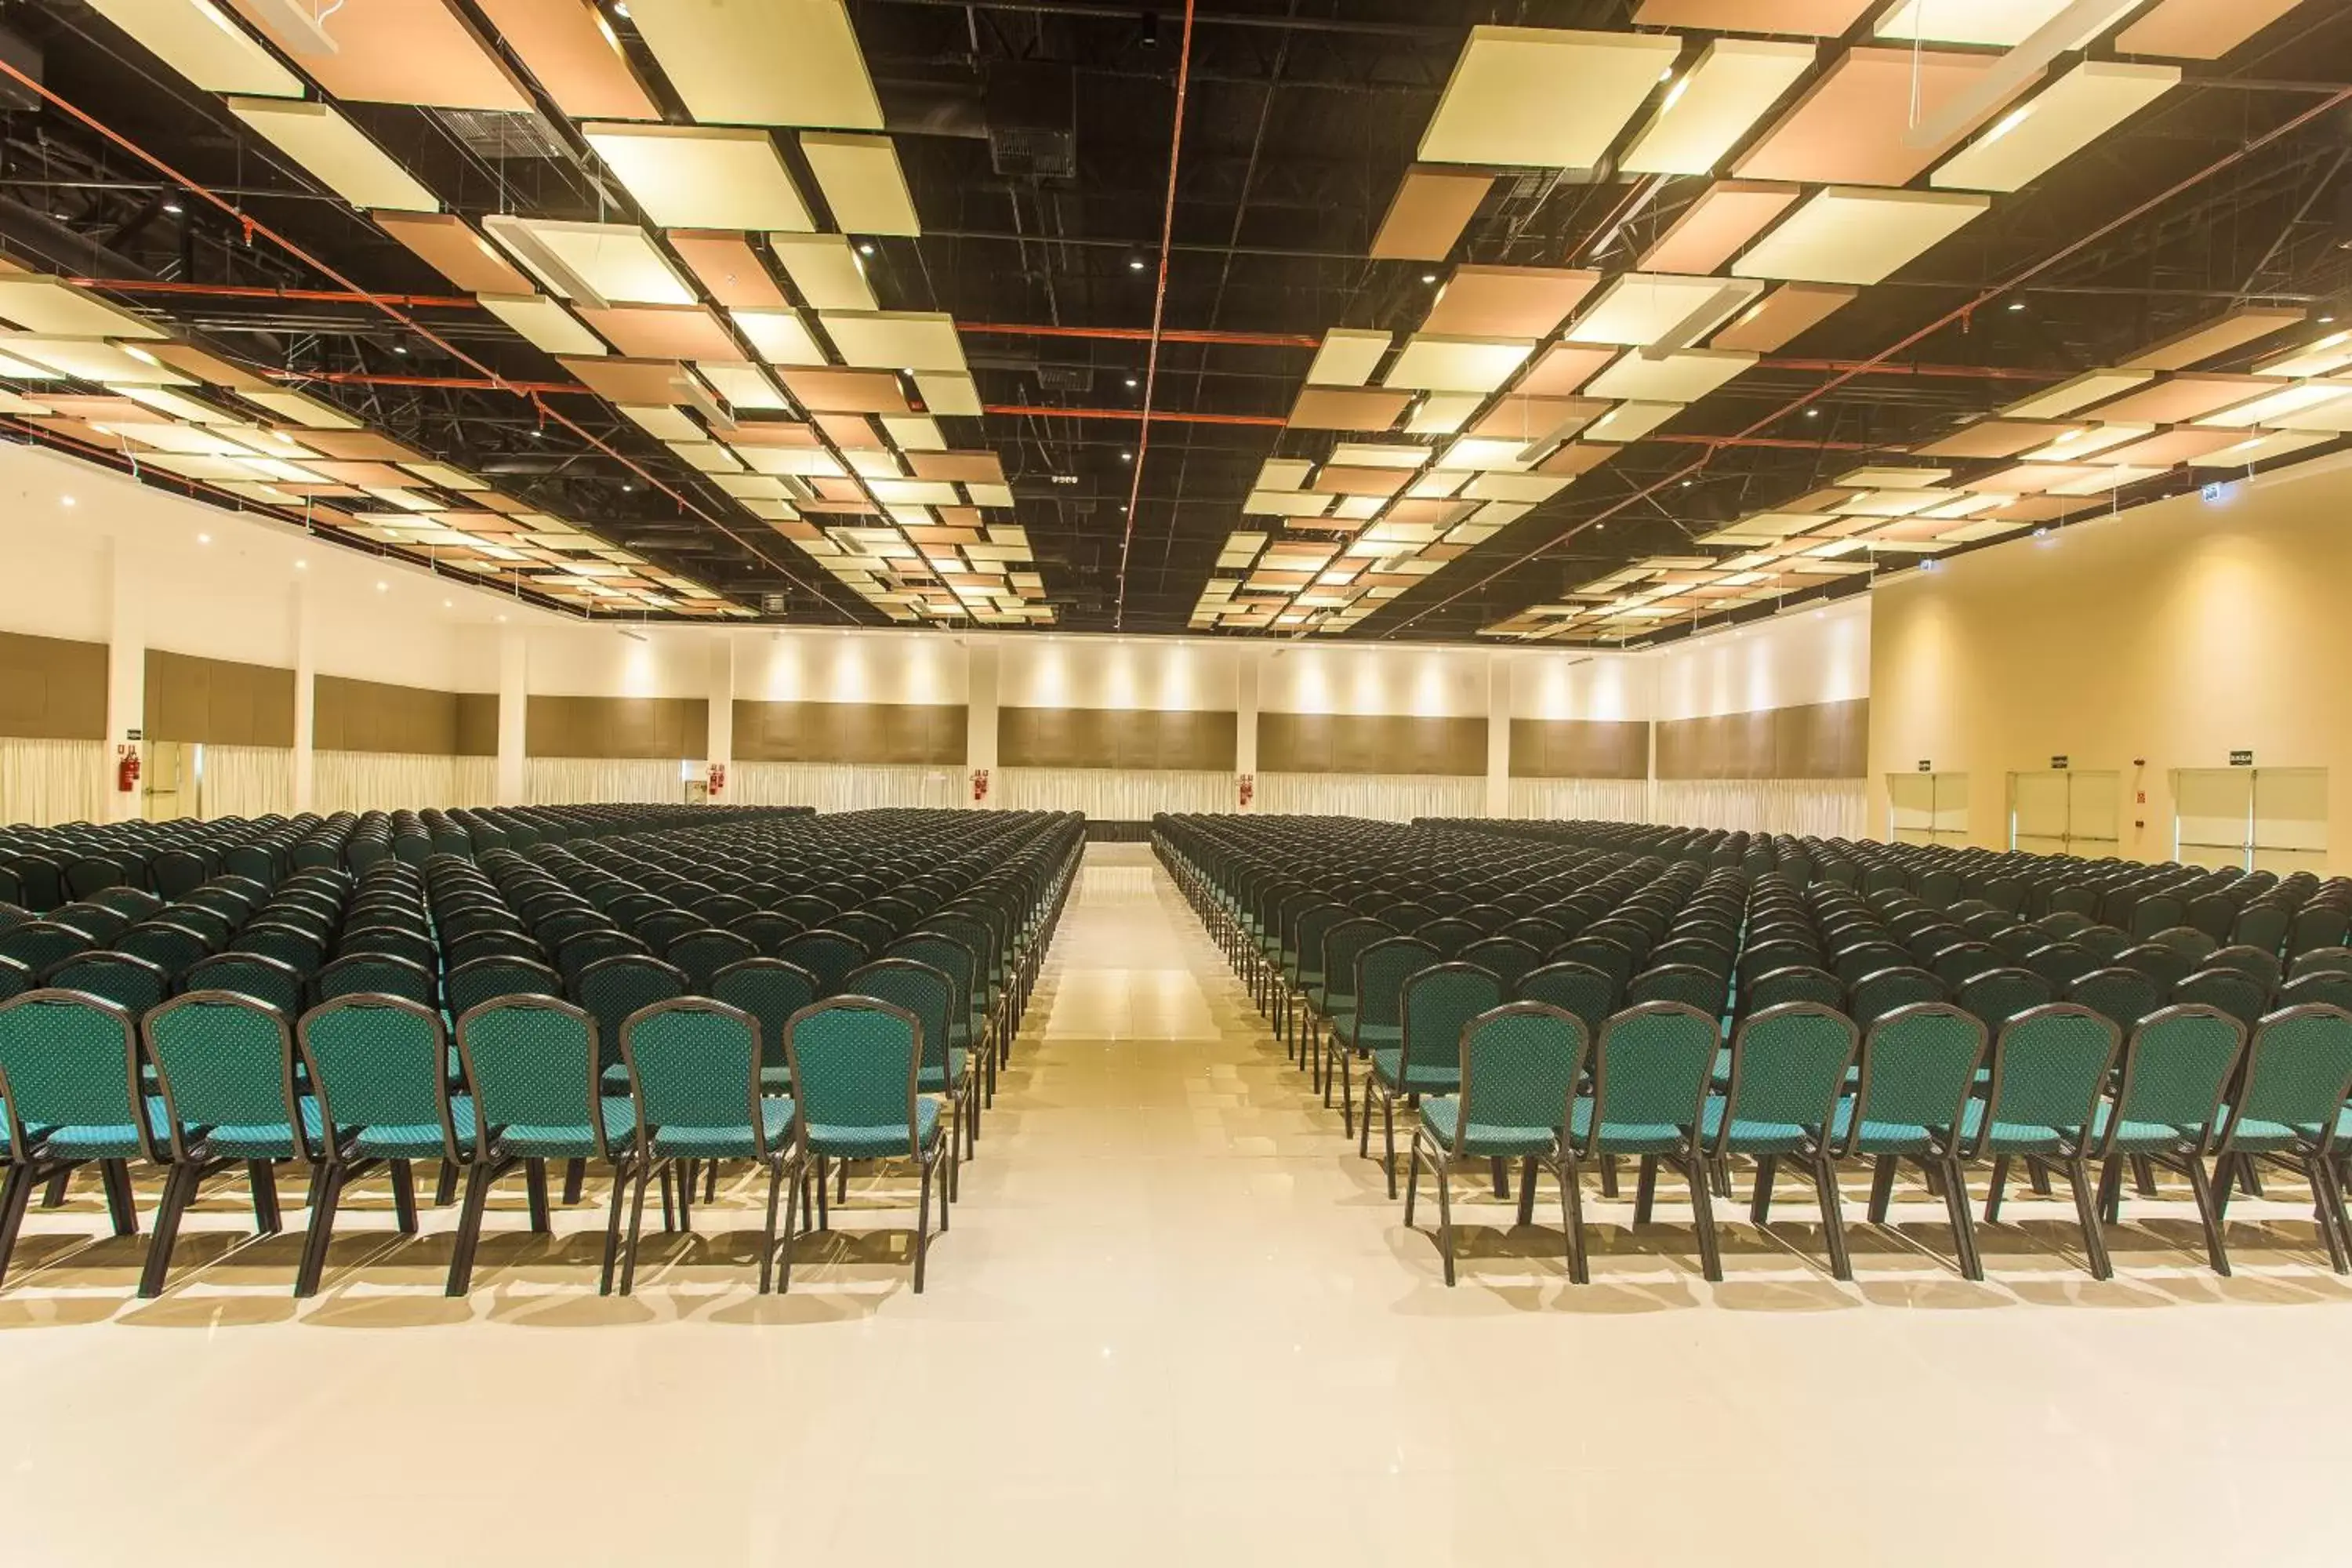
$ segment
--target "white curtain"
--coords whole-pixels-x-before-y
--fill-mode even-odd
[[[109,755],[103,741],[0,738],[0,825],[53,826],[68,822],[95,822],[106,810]]]
[[[293,809],[293,753],[290,749],[205,744],[201,749],[201,784],[197,797],[203,815],[208,818],[244,817],[290,814]]]
[[[1561,821],[1609,821],[1639,822],[1648,821],[1650,783],[1641,779],[1512,779],[1509,788],[1508,815],[1515,818]]]
[[[1222,772],[1060,768],[1009,768],[999,770],[991,790],[1004,809],[1079,811],[1093,820],[1147,821],[1156,813],[1219,813],[1237,810],[1237,777]]]
[[[531,758],[527,766],[527,796],[533,805],[611,803],[683,804],[687,796],[680,762],[655,759]]]
[[[827,813],[899,806],[943,807],[969,804],[968,773],[961,767],[913,764],[866,765],[845,763],[740,762],[731,764],[724,803],[743,805],[808,805]]]
[[[489,806],[495,801],[496,759],[485,757],[320,751],[314,757],[314,809],[320,812],[384,810]]]
[[[1853,780],[1657,781],[1653,786],[1651,820],[1660,825],[1859,838],[1864,836],[1867,817],[1866,781]]]
[[[1349,816],[1398,821],[1422,816],[1469,817],[1485,816],[1486,780],[1483,777],[1326,773],[1260,773],[1255,809],[1267,814]]]

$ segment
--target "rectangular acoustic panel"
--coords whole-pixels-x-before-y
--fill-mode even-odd
[[[690,760],[707,755],[707,702],[705,699],[531,696],[527,700],[525,752],[531,757],[563,757]]]
[[[1543,268],[1465,265],[1457,268],[1443,287],[1421,329],[1423,332],[1476,338],[1541,338],[1549,335],[1601,279],[1596,271]]]
[[[1210,711],[1007,707],[999,710],[998,757],[1003,766],[1212,772],[1233,772],[1237,759],[1237,719],[1232,711]]]
[[[2218,59],[2295,8],[2301,0],[2162,0],[2116,37],[2115,47],[2120,52],[2198,59]]]
[[[1934,121],[2000,65],[2000,56],[1906,48],[1857,47],[1847,50],[1769,130],[1738,160],[1734,171],[1742,177],[1826,184],[1897,186],[1909,183],[2038,78],[2035,72],[2003,99],[1991,102],[1940,140],[1920,147],[1907,140],[1911,127]]]
[[[290,747],[294,742],[295,671],[289,669],[203,658],[149,648],[145,654],[144,734],[151,740],[238,746]]]
[[[1437,260],[1446,258],[1494,183],[1493,175],[1416,166],[1408,170],[1371,244],[1369,254],[1377,258]]]
[[[531,283],[462,217],[452,214],[385,211],[370,215],[382,229],[460,289],[476,294],[521,295],[531,291]]]
[[[1853,285],[1879,283],[1990,209],[1990,197],[1963,194],[1832,187],[1816,194],[1738,260],[1733,272],[1744,277]]]
[[[1715,335],[1709,345],[1715,349],[1765,353],[1776,351],[1858,298],[1858,290],[1851,287],[1794,282],[1781,285],[1748,308]]]
[[[2032,99],[2005,115],[1972,144],[1945,163],[1929,176],[1932,187],[2014,192],[2108,132],[2169,90],[2181,78],[2179,67],[2084,60]]]
[[[550,289],[563,298],[594,305],[626,303],[682,306],[697,303],[693,290],[642,229],[633,225],[558,221],[497,215],[483,219],[484,229]]]
[[[1698,275],[1714,272],[1735,255],[1792,204],[1802,192],[1800,186],[1776,183],[1719,181],[1701,192],[1637,261],[1641,271]]]
[[[1626,721],[1512,719],[1510,725],[1510,773],[1513,777],[1639,779],[1648,777],[1650,725],[1642,720]]]
[[[884,119],[844,0],[634,0],[628,12],[635,26],[695,120],[709,123],[881,130]]]
[[[93,9],[200,89],[220,93],[298,98],[305,91],[302,80],[279,63],[264,46],[226,16],[215,0],[88,0]]]
[[[1680,39],[1665,36],[1481,26],[1473,28],[1420,142],[1419,158],[1433,163],[1586,168],[1597,165],[1680,54]]]
[[[742,235],[711,230],[672,230],[664,237],[718,304],[731,310],[782,310],[790,303]]]
[[[63,740],[102,740],[107,737],[108,655],[107,645],[0,632],[0,736],[22,739]]]
[[[488,694],[461,694],[322,675],[315,678],[314,745],[317,750],[427,755],[496,755],[496,697]]]
[[[793,762],[961,766],[966,761],[968,710],[961,705],[876,704],[736,700],[733,704],[733,757],[740,762]]]
[[[2166,370],[2186,369],[2233,349],[2258,341],[2304,321],[2308,312],[2295,308],[2243,306],[2162,340],[2125,362],[2128,367]]]
[[[1640,0],[1632,19],[1636,26],[1823,37],[1843,36],[1876,0]]]
[[[229,0],[247,19],[338,100],[511,112],[525,112],[532,107],[524,90],[446,0],[344,0],[341,5],[292,1],[305,14],[320,17],[320,26],[337,46],[331,54],[306,47],[273,25],[271,7],[253,0]]]
[[[712,229],[802,231],[814,227],[806,205],[768,132],[759,129],[593,123],[582,127],[583,134],[657,226]]]
[[[611,26],[589,0],[476,0],[500,36],[564,112],[577,119],[658,120],[661,114],[630,68]]]
[[[1710,173],[1755,124],[1814,64],[1817,50],[1813,45],[1720,37],[1708,45],[1696,64],[1670,85],[1660,105],[1621,161],[1622,169],[1639,173],[1697,175]]]
[[[1660,722],[1657,727],[1657,777],[1663,780],[1720,779],[1842,779],[1864,777],[1867,770],[1868,700],[1859,700]]]
[[[334,193],[354,206],[426,212],[437,210],[438,199],[330,104],[234,96],[225,100],[229,111]]]
[[[769,241],[793,285],[807,304],[818,310],[875,310],[877,303],[849,240],[839,235],[775,234]]]
[[[1259,769],[1267,773],[1421,774],[1482,776],[1486,768],[1487,721],[1482,718],[1436,718],[1261,712],[1258,722]]]
[[[808,132],[800,136],[801,145],[837,227],[848,233],[912,236],[920,234],[920,227],[892,140],[886,136]]]

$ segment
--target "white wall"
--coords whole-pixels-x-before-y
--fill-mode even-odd
[[[970,643],[964,637],[947,632],[744,630],[723,633],[735,640],[735,695],[740,700],[766,701],[955,705],[969,700]]]
[[[1484,647],[1433,647],[1412,645],[1286,643],[1272,649],[1261,674],[1260,711],[1360,716],[1484,717],[1489,707],[1489,660],[1496,652]]]
[[[1654,662],[1654,719],[1664,720],[1706,717],[1865,698],[1870,695],[1871,598],[1866,594],[1832,605],[1791,611],[1766,620],[1675,643],[1643,656]]]
[[[1000,637],[994,640],[1001,652],[999,703],[1008,707],[1232,711],[1236,708],[1240,666],[1245,651],[1233,642],[1158,637],[1118,637],[1050,634],[1040,637]]]

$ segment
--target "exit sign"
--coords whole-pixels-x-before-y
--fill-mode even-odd
[[[2070,764],[2069,757],[2063,754],[2051,756],[2050,766],[2053,771],[2064,771],[2068,769]]]
[[[1917,763],[1917,771],[1924,773],[1933,772],[1931,761],[1923,759]]]
[[[2253,754],[2251,750],[2237,750],[2230,752],[2230,765],[2233,767],[2250,767],[2253,765]]]

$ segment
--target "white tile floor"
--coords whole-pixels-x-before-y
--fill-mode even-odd
[[[2119,1279],[2095,1285],[2064,1251],[2054,1206],[2021,1202],[1985,1243],[1992,1283],[1968,1285],[1940,1260],[1937,1210],[1915,1197],[1902,1239],[1855,1231],[1859,1284],[1831,1283],[1792,1190],[1769,1238],[1734,1224],[1727,1282],[1701,1282],[1679,1203],[1634,1237],[1628,1205],[1591,1198],[1596,1283],[1566,1287],[1549,1231],[1472,1230],[1458,1290],[1281,1055],[1178,896],[1139,846],[1094,848],[925,1297],[908,1294],[890,1186],[853,1194],[855,1241],[813,1242],[788,1299],[751,1293],[749,1184],[688,1244],[651,1237],[635,1299],[594,1298],[595,1211],[567,1212],[553,1243],[522,1236],[519,1188],[495,1214],[471,1300],[442,1299],[448,1213],[402,1246],[379,1191],[354,1207],[318,1300],[289,1300],[294,1239],[250,1244],[234,1188],[206,1202],[166,1298],[129,1300],[142,1243],[106,1241],[95,1190],[35,1217],[0,1306],[0,1402],[16,1428],[0,1484],[0,1563],[455,1564],[1417,1563],[1454,1562],[2063,1563],[2341,1563],[2336,1497],[2352,1449],[2337,1395],[2352,1368],[2352,1289],[2327,1273],[2298,1205],[2247,1204],[2232,1219],[2238,1278],[2214,1279],[2178,1217],[2118,1237]]]

